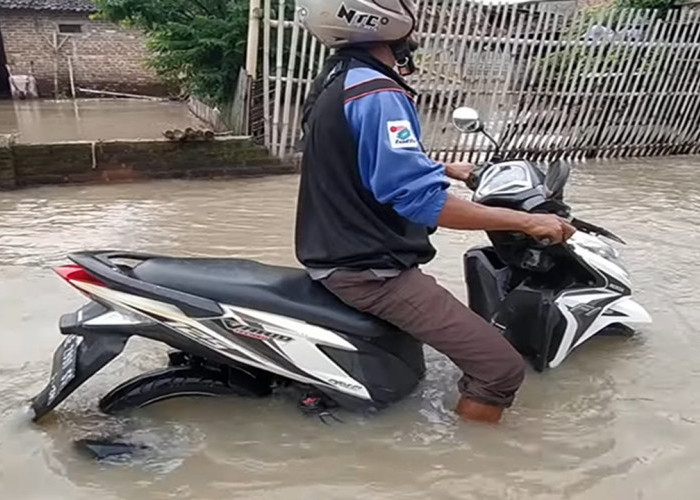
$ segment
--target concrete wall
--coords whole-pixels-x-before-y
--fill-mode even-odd
[[[147,56],[144,37],[140,32],[102,21],[91,21],[88,14],[63,12],[19,10],[0,10],[0,31],[3,37],[8,63],[13,74],[29,74],[33,62],[33,71],[38,81],[40,96],[54,96],[54,64],[57,60],[60,92],[66,96],[70,94],[68,57],[72,57],[74,76],[78,86],[95,89],[158,95],[166,94],[167,89],[144,64]],[[78,24],[82,26],[82,33],[68,34],[58,34],[58,43],[62,44],[57,58],[52,48],[54,33],[58,32],[58,24]]]
[[[49,144],[12,144],[10,136],[0,136],[0,190],[48,184],[125,181],[159,178],[207,178],[292,173],[296,170],[293,164],[279,162],[277,158],[271,157],[265,149],[255,145],[247,138],[218,139],[210,142],[171,142],[164,140],[147,140],[96,142],[73,142]]]

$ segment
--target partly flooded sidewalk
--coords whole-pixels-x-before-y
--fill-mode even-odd
[[[45,184],[96,183],[162,178],[195,178],[234,177],[290,173],[295,171],[295,165],[271,156],[266,149],[248,137],[201,135],[196,134],[182,138],[164,137],[165,131],[209,128],[189,111],[186,103],[169,101],[129,99],[93,99],[70,101],[0,101],[0,191]]]
[[[193,127],[202,127],[202,123],[188,112],[187,105],[183,102],[130,99],[80,99],[60,101],[39,100],[21,101],[0,101],[0,134],[16,134],[15,142],[30,144],[72,141],[90,141],[124,139],[155,139],[162,138],[162,133],[169,129]]]

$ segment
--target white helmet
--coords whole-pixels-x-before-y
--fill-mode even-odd
[[[306,29],[325,45],[331,48],[340,48],[345,46],[365,43],[384,42],[389,43],[407,40],[417,26],[415,0],[296,0],[297,12],[300,20]]]

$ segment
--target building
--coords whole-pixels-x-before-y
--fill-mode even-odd
[[[9,94],[7,69],[13,75],[33,75],[36,80],[39,95],[43,97],[71,96],[71,73],[76,88],[80,87],[95,90],[124,92],[151,95],[164,95],[168,90],[147,67],[145,63],[147,56],[144,36],[135,30],[104,21],[91,19],[91,15],[96,12],[95,5],[91,0],[0,0],[0,94]]]

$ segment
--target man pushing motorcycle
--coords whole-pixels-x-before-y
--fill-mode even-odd
[[[414,0],[297,0],[297,12],[304,25],[320,42],[337,51],[325,64],[305,101],[303,121],[303,154],[296,229],[296,256],[312,276],[348,305],[383,319],[449,357],[463,372],[456,412],[465,419],[494,423],[500,421],[503,410],[511,405],[524,377],[524,361],[498,330],[479,317],[418,267],[432,260],[436,253],[428,237],[438,227],[462,230],[515,231],[556,243],[566,241],[576,230],[565,220],[554,215],[534,214],[478,205],[448,193],[449,178],[466,182],[473,166],[463,163],[439,164],[427,157],[420,143],[421,128],[413,98],[415,93],[402,78],[415,71],[412,54],[417,47],[412,38],[418,20]]]

